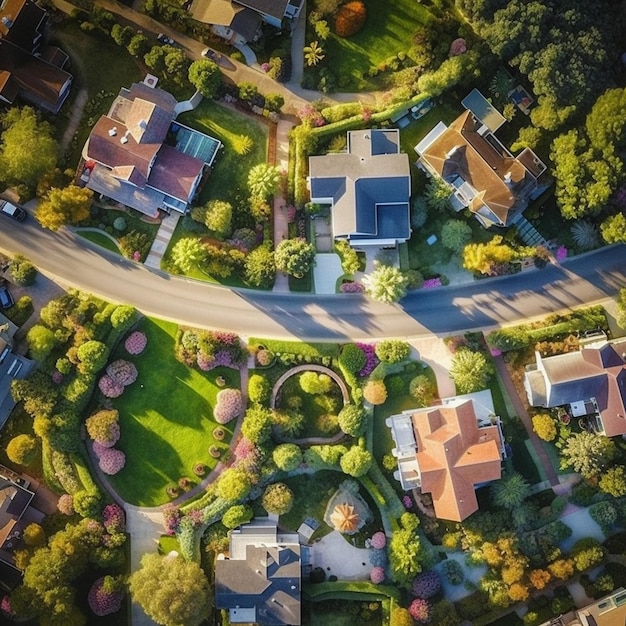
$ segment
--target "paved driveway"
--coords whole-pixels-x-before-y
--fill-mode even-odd
[[[312,563],[314,567],[321,567],[326,572],[326,576],[334,575],[343,580],[363,580],[368,579],[372,566],[369,562],[369,550],[357,548],[351,545],[349,537],[345,537],[337,531],[333,531],[311,546]]]

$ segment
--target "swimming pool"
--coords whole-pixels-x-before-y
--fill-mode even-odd
[[[170,132],[175,138],[175,146],[177,150],[195,158],[199,159],[210,165],[213,163],[217,152],[222,145],[220,141],[176,122],[170,126]]]

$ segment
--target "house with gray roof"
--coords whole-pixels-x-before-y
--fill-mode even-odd
[[[216,608],[228,609],[231,623],[253,623],[263,626],[301,625],[301,549],[297,533],[284,533],[279,531],[274,520],[257,518],[252,522],[231,531],[229,556],[219,555],[215,567]]]
[[[11,105],[19,98],[40,108],[57,113],[67,98],[72,81],[72,75],[63,69],[69,60],[68,56],[58,47],[46,44],[44,35],[48,21],[48,13],[31,0],[4,0],[0,5],[0,101]]]
[[[158,216],[160,210],[167,212],[173,210],[185,213],[195,194],[206,169],[211,166],[221,143],[217,140],[174,121],[177,113],[177,101],[172,95],[156,86],[156,78],[149,74],[143,82],[134,84],[128,89],[123,88],[106,115],[102,116],[94,126],[83,149],[84,167],[81,181],[94,192],[153,217]]]
[[[579,351],[543,358],[539,352],[535,353],[536,363],[527,367],[524,384],[530,405],[544,408],[564,407],[572,418],[581,418],[594,431],[609,437],[626,434],[626,338],[610,342],[605,339],[580,346]]]
[[[309,157],[309,186],[312,203],[331,205],[332,230],[334,238],[347,240],[353,248],[382,247],[393,247],[410,239],[410,204],[411,182],[408,155],[400,152],[400,137],[398,129],[366,129],[347,132],[347,148],[345,152]]]

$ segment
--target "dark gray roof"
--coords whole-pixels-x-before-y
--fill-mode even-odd
[[[288,2],[285,0],[236,0],[237,3],[250,8],[261,13],[269,15],[275,18],[279,21],[283,19]]]
[[[300,549],[298,545],[265,547],[258,545],[246,545],[246,560],[220,560],[216,561],[215,580],[216,606],[220,608],[235,609],[255,608],[256,612],[256,624],[269,626],[280,625],[297,625],[301,623],[300,610],[301,576]]]
[[[595,376],[566,381],[551,385],[548,390],[547,406],[551,407],[563,405],[579,401],[583,401],[595,397],[601,410],[607,405],[606,401],[608,389],[608,381],[605,373],[600,373]]]
[[[258,13],[252,10],[246,8],[236,14],[229,27],[248,41],[253,40],[262,21]]]

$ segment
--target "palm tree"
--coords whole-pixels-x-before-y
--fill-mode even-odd
[[[530,485],[520,473],[514,473],[509,476],[495,483],[491,488],[491,493],[494,504],[509,510],[513,510],[521,505],[524,500],[530,495]]]
[[[590,222],[582,220],[584,221],[577,221],[571,228],[572,237],[576,245],[585,250],[591,249],[597,247],[599,244],[599,235],[597,227]]]
[[[325,58],[325,55],[323,49],[317,41],[312,41],[309,46],[305,46],[303,50],[305,60],[308,67],[316,65]]]

